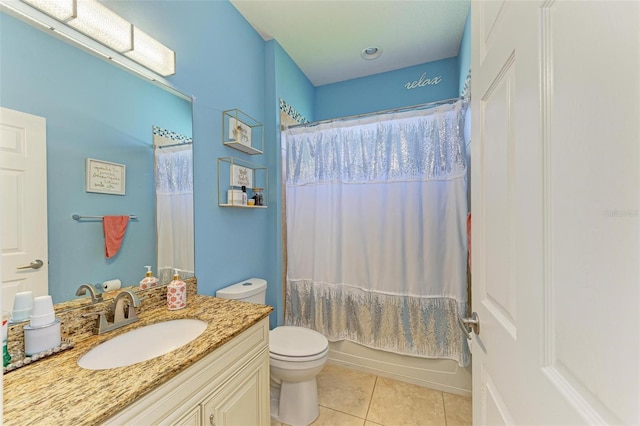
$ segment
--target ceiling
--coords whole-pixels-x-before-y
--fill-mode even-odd
[[[457,56],[471,0],[243,0],[230,0],[233,5],[265,40],[275,39],[315,86],[319,86],[394,70],[450,57]],[[361,53],[366,47],[375,46],[382,49],[382,55],[374,60],[363,59]]]

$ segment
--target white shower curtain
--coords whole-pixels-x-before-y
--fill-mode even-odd
[[[286,323],[317,329],[332,341],[347,340],[378,349],[424,357],[455,359],[461,365],[468,365],[469,357],[467,343],[457,324],[457,317],[466,311],[466,195],[464,147],[462,139],[462,103],[458,102],[441,108],[291,129],[284,133],[287,153],[286,176],[287,253]]]
[[[194,275],[194,243],[193,220],[193,184],[192,145],[186,145],[164,148],[156,148],[155,155],[156,211],[158,277],[161,283],[170,282],[174,268],[179,269],[181,278],[186,278]]]

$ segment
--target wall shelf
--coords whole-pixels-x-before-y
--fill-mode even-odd
[[[223,112],[223,131],[222,140],[224,145],[235,149],[250,155],[259,155],[263,153],[264,147],[264,135],[263,124],[238,109],[231,109]]]
[[[253,163],[234,157],[220,157],[218,160],[218,207],[233,207],[238,208],[261,209],[268,207],[268,171],[267,167]],[[248,205],[243,203],[241,197],[241,187],[245,185],[248,200],[254,199],[256,205]],[[262,194],[262,204],[260,204],[258,194]]]

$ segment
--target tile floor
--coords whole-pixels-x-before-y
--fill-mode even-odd
[[[471,398],[442,392],[334,365],[327,364],[317,379],[319,396],[320,414],[312,426],[407,426],[427,426],[431,425],[454,426],[471,425]],[[271,426],[282,426],[283,424],[272,420]]]

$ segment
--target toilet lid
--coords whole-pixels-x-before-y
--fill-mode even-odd
[[[281,326],[274,329],[269,332],[269,351],[274,354],[290,357],[307,357],[321,353],[327,349],[328,345],[328,340],[321,334],[313,330],[301,327],[289,326]]]

